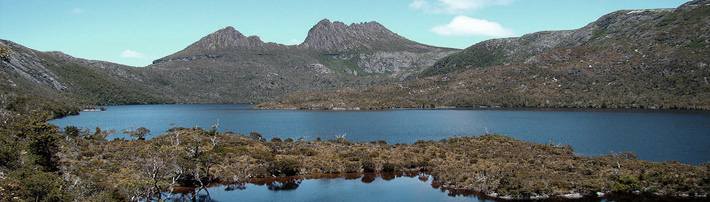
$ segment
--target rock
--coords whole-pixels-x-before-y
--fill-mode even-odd
[[[606,196],[605,195],[605,193],[601,192],[596,192],[596,196],[601,198],[602,197]]]
[[[566,199],[578,199],[583,198],[583,195],[579,193],[568,193],[570,194],[566,194],[559,196]]]
[[[494,192],[489,192],[491,193],[486,194],[487,196],[493,198],[497,198],[498,197],[498,193]]]

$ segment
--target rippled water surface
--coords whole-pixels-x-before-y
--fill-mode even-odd
[[[412,143],[418,140],[437,140],[453,136],[479,135],[488,132],[504,134],[518,139],[540,143],[569,144],[581,155],[601,155],[617,152],[629,151],[635,153],[642,159],[657,161],[672,160],[696,164],[710,161],[710,112],[626,111],[587,112],[575,111],[476,110],[399,110],[377,111],[341,111],[254,110],[252,105],[131,105],[109,107],[103,112],[84,112],[79,115],[53,120],[52,123],[62,126],[72,125],[92,129],[96,127],[115,130],[132,129],[143,126],[149,128],[154,136],[172,127],[209,127],[218,122],[221,130],[246,134],[255,130],[266,137],[297,138],[314,139],[318,137],[325,139],[333,139],[335,135],[346,134],[346,138],[352,141],[364,141],[385,140],[389,143]],[[126,137],[120,134],[111,137]]]

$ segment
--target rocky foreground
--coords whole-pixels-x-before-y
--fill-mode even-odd
[[[267,141],[255,132],[246,136],[212,130],[178,128],[149,140],[120,140],[106,141],[94,134],[71,135],[61,146],[61,171],[65,180],[73,183],[67,188],[81,200],[155,198],[158,193],[172,190],[177,187],[191,186],[198,187],[216,183],[230,184],[247,182],[263,178],[297,176],[316,176],[325,174],[380,173],[425,173],[433,175],[436,185],[449,190],[469,190],[495,198],[512,199],[600,197],[612,193],[655,195],[661,197],[705,199],[710,190],[710,165],[693,166],[674,162],[657,163],[638,160],[631,154],[618,154],[599,157],[586,157],[576,156],[571,147],[529,143],[498,135],[485,135],[478,137],[458,137],[437,141],[420,141],[414,144],[388,144],[383,141],[367,143],[353,143],[343,139],[309,141],[277,138]]]

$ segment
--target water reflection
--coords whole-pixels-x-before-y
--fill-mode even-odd
[[[210,193],[208,188],[196,189],[191,189],[185,188],[182,190],[176,190],[179,192],[172,193],[168,193],[167,196],[168,196],[166,200],[169,201],[210,201],[215,202],[219,200],[213,199],[210,195]]]
[[[298,188],[300,183],[304,180],[303,179],[289,178],[285,179],[268,179],[264,181],[261,181],[251,182],[252,184],[266,186],[268,190],[275,191],[283,191],[294,190]]]
[[[202,189],[177,189],[173,194],[166,194],[166,201],[281,201],[285,200],[292,201],[469,201],[473,200],[490,201],[487,199],[481,198],[470,192],[461,192],[444,190],[436,183],[431,176],[424,174],[412,174],[400,173],[398,174],[384,174],[380,175],[370,174],[351,174],[339,176],[315,176],[319,179],[297,178],[280,178],[258,179],[245,183],[218,185]]]
[[[247,183],[225,184],[214,185],[201,189],[182,187],[177,188],[171,193],[163,193],[162,196],[165,201],[203,201],[207,202],[224,201],[291,201],[295,202],[306,201],[339,201],[343,202],[354,201],[479,201],[493,202],[498,200],[470,190],[454,189],[449,189],[437,182],[433,176],[421,173],[391,173],[378,175],[372,174],[324,175],[307,178],[294,177],[284,178],[254,179]],[[603,199],[595,196],[586,196],[576,201],[678,201],[678,198],[659,197],[651,194],[630,194],[608,193]],[[694,199],[690,198],[683,201],[704,201],[700,198]],[[546,200],[559,201],[564,199],[552,197]]]

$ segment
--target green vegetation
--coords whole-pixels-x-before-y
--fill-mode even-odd
[[[56,127],[49,125],[46,121],[50,116],[45,113],[34,113],[30,115],[14,117],[15,121],[0,126],[0,162],[0,200],[4,201],[19,200],[46,201],[69,201],[73,196],[64,189],[69,184],[60,177],[60,159],[59,152],[63,137],[58,132]]]
[[[328,68],[340,75],[351,75],[356,72],[360,75],[366,73],[359,70],[361,69],[357,64],[357,58],[355,57],[346,60],[335,58],[339,56],[327,55],[320,55],[319,60],[321,62]]]
[[[484,46],[473,46],[462,51],[441,59],[432,67],[427,69],[422,72],[422,76],[429,76],[453,72],[459,69],[466,68],[481,68],[503,64],[507,59],[502,49],[497,49]]]
[[[71,81],[70,86],[70,93],[69,97],[86,105],[100,105],[123,104],[137,104],[160,103],[168,102],[171,100],[160,97],[160,93],[142,84],[133,82],[127,79],[115,78],[111,76],[107,76],[106,72],[102,72],[93,68],[87,68],[77,64],[66,64],[58,63],[62,65],[48,66],[57,74],[62,75],[62,79],[66,81]]]

